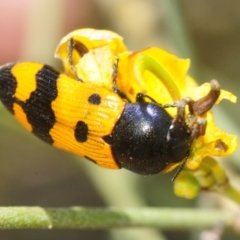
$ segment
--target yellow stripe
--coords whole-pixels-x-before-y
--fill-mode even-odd
[[[36,79],[35,77],[37,73],[43,66],[43,64],[35,63],[33,63],[29,64],[28,62],[24,62],[22,63],[18,63],[15,65],[14,66],[11,71],[12,73],[15,77],[17,81],[17,88],[15,93],[15,97],[22,101],[26,101],[30,96],[30,95],[36,88]]]
[[[32,127],[28,122],[27,117],[22,108],[18,104],[14,103],[13,108],[15,118],[29,131],[31,132],[32,131]]]

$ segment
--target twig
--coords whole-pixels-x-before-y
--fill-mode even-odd
[[[187,209],[178,208],[174,209],[168,208],[89,208],[81,207],[59,208],[24,207],[0,207],[0,229],[103,229],[141,227],[168,229],[202,229],[214,227],[216,223],[221,222],[228,228],[233,228],[235,222],[237,217],[229,211],[207,209],[209,210],[199,209],[201,210],[186,208]]]

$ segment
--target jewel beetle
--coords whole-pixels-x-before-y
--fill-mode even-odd
[[[179,101],[164,105],[157,103],[150,97],[139,92],[136,96],[136,102],[131,102],[125,97],[124,93],[115,87],[110,89],[94,85],[88,82],[79,81],[55,70],[51,67],[40,63],[32,62],[10,63],[0,67],[0,99],[5,106],[25,128],[47,143],[59,148],[86,158],[103,167],[113,169],[125,168],[133,172],[144,175],[150,175],[165,172],[173,165],[179,165],[183,166],[191,150],[192,141],[205,133],[206,123],[202,117],[214,104],[219,96],[220,90],[218,83],[214,81],[210,82],[211,90],[206,96],[196,101],[186,98]],[[165,110],[169,107],[177,107],[177,113],[174,118]],[[188,105],[190,121],[186,121],[185,110]]]

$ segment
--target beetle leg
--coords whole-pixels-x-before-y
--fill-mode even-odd
[[[194,104],[197,103],[189,98],[183,98],[182,100],[178,102],[177,108],[178,108],[177,114],[176,121],[185,121],[185,109],[186,105],[188,105],[189,111],[189,120],[188,124],[191,129],[192,129],[191,138],[194,139],[204,135],[206,130],[207,122],[205,118],[200,116],[196,116],[194,110]]]
[[[123,92],[118,88],[114,86],[115,87],[112,87],[113,92],[117,93],[120,97],[124,99],[128,102],[132,102],[130,100],[124,92]]]
[[[75,76],[77,80],[83,82],[82,79],[81,79],[78,77],[76,69],[73,63],[73,50],[75,49],[76,45],[75,40],[74,42],[73,38],[69,38],[71,39],[69,40],[67,49],[68,55],[68,61],[70,65],[71,69]],[[84,45],[83,46],[86,48]]]
[[[145,98],[146,98],[157,104],[162,105],[158,103],[153,99],[153,98],[148,95],[146,95],[142,93],[138,93],[136,96],[136,102],[145,102]]]
[[[124,99],[128,102],[132,102],[130,100],[125,93],[120,90],[117,86],[117,81],[118,71],[118,67],[119,59],[117,56],[116,61],[113,66],[112,78],[113,86],[112,88],[113,92],[117,93],[120,97]]]
[[[112,80],[114,86],[118,85],[117,84],[118,69],[119,59],[117,56],[116,61],[113,65]]]
[[[171,102],[173,103],[168,103],[163,105],[163,108],[178,107],[178,102]]]
[[[207,122],[205,118],[198,117],[194,123],[192,127],[192,131],[191,136],[192,139],[196,139],[201,136],[205,135],[206,128],[207,124]]]
[[[71,66],[73,66],[73,60],[72,55],[75,43],[74,42],[73,38],[70,38],[70,39],[68,43],[67,49],[68,55],[68,61]]]
[[[184,98],[179,101],[170,103],[163,105],[163,108],[176,107],[177,107],[177,113],[176,120],[179,121],[185,121],[185,109],[186,105],[188,105],[190,114],[193,114],[192,110],[192,106],[193,102],[191,99],[186,97],[187,98]]]

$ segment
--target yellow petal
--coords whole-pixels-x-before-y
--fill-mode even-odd
[[[119,88],[125,92],[131,100],[135,100],[135,97],[138,92],[141,92],[150,96],[160,103],[166,103],[183,98],[179,89],[187,87],[186,74],[190,63],[188,59],[180,59],[173,55],[159,48],[148,48],[134,53],[125,52],[119,55],[119,69],[118,84]]]
[[[191,152],[191,153],[186,163],[186,166],[190,169],[195,169],[200,165],[203,158],[207,156],[227,156],[232,154],[236,149],[238,145],[238,140],[237,136],[233,135],[231,135],[220,129],[215,125],[212,113],[208,111],[207,116],[207,122],[208,122],[206,131],[205,135],[195,140],[192,145]]]
[[[113,65],[115,64],[116,60],[115,56],[111,53],[111,50],[108,45],[100,47],[90,50],[89,52],[82,57],[78,64],[76,64],[75,68],[78,78],[82,79],[84,83],[85,82],[90,82],[94,84],[96,86],[105,86],[109,88],[111,88],[113,84],[113,80],[112,76],[113,72]]]

